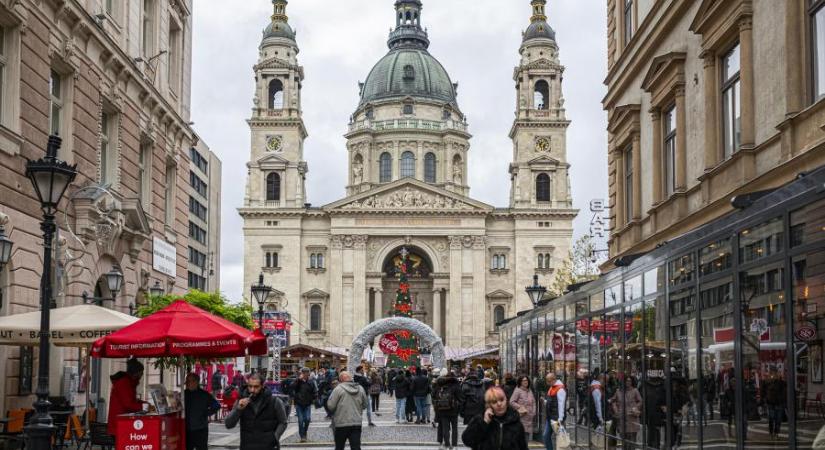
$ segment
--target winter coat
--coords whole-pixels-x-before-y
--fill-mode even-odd
[[[525,431],[518,414],[514,409],[509,407],[503,416],[494,416],[489,424],[485,423],[482,414],[473,417],[462,435],[462,442],[473,450],[527,450],[528,446],[525,435]]]
[[[194,390],[186,389],[184,395],[185,415],[186,427],[187,431],[191,431],[208,430],[209,416],[213,415],[220,409],[220,405],[216,399],[210,394],[201,388]]]
[[[136,391],[139,381],[134,379],[123,371],[119,371],[110,377],[111,383],[110,400],[108,414],[108,433],[111,435],[116,435],[117,416],[142,411],[143,403],[137,399],[137,395]]]
[[[520,408],[524,408],[526,413],[520,416],[522,424],[526,432],[532,434],[534,430],[533,423],[536,413],[536,401],[532,392],[528,389],[516,387],[509,402],[510,406],[518,412]]]
[[[405,376],[399,375],[394,378],[395,390],[395,397],[398,399],[403,399],[411,396],[411,387],[410,382]]]
[[[664,387],[663,380],[660,379],[656,380],[649,380],[645,382],[645,389],[643,415],[645,423],[649,426],[659,427],[664,425],[666,420],[666,415],[662,408],[666,406],[666,395]]]
[[[317,395],[317,390],[315,384],[310,381],[305,381],[299,377],[291,386],[291,390],[295,405],[304,407],[312,405]]]
[[[763,382],[761,396],[762,398],[768,406],[783,407],[786,403],[787,386],[784,380],[778,378],[772,379]]]
[[[413,378],[412,383],[412,390],[413,396],[418,397],[425,397],[430,391],[430,383],[429,379],[426,375],[420,374]]]
[[[278,448],[279,439],[287,424],[287,418],[283,404],[273,396],[263,392],[252,399],[244,409],[239,408],[240,403],[237,403],[225,420],[226,429],[232,429],[240,422],[240,450],[272,450]]]
[[[482,413],[485,409],[483,382],[473,376],[468,376],[462,384],[461,389],[463,402],[460,409],[460,413],[464,420],[464,424],[468,424],[472,418]]]
[[[516,380],[512,378],[508,378],[504,383],[504,385],[502,388],[505,393],[508,402],[509,402],[511,398],[513,393],[517,386]]]
[[[448,375],[437,379],[435,385],[432,396],[433,404],[436,409],[436,414],[440,417],[456,417],[459,413],[463,400],[461,385],[455,377]],[[439,409],[439,400],[442,395],[451,395],[455,402],[449,410]]]
[[[617,429],[621,430],[623,419],[626,419],[624,425],[626,433],[636,433],[640,431],[640,419],[644,402],[637,388],[631,388],[617,391],[611,399],[611,406],[614,419],[616,422]]]
[[[371,395],[378,395],[382,392],[383,384],[381,377],[377,374],[370,377],[370,384],[368,393]]]
[[[362,426],[362,413],[367,407],[368,403],[368,399],[364,389],[357,383],[351,382],[340,383],[336,388],[335,388],[327,401],[327,407],[333,414],[332,424],[336,428],[354,426]]]

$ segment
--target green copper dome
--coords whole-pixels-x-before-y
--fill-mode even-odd
[[[277,37],[295,40],[295,33],[294,31],[287,22],[272,22],[267,26],[263,32],[263,40],[271,37]]]
[[[410,96],[416,98],[423,98],[446,102],[457,103],[455,89],[447,72],[441,64],[423,48],[400,47],[392,50],[374,66],[364,83],[361,93],[361,104],[382,99]]]

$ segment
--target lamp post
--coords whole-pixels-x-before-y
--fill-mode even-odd
[[[547,291],[546,287],[539,285],[538,280],[538,275],[534,274],[532,286],[526,286],[525,290],[529,297],[535,308],[541,300]]]
[[[55,429],[49,411],[50,407],[49,396],[49,350],[51,285],[52,242],[56,227],[55,216],[59,204],[67,188],[76,176],[76,165],[72,166],[57,159],[57,153],[61,146],[61,140],[56,134],[49,137],[45,158],[34,161],[29,161],[26,166],[26,175],[32,183],[36,195],[41,204],[43,219],[42,224],[44,252],[40,291],[41,323],[40,330],[37,396],[34,406],[35,412],[26,431],[28,438],[27,448],[34,450],[49,450],[51,446],[51,439]]]
[[[93,303],[99,306],[103,306],[103,302],[108,300],[109,301],[116,302],[120,290],[121,290],[124,278],[122,273],[119,268],[113,267],[109,272],[104,275],[106,278],[107,286],[111,294],[111,298],[99,297],[89,297],[85,291],[81,294],[84,304]]]
[[[0,271],[2,271],[5,265],[9,262],[11,255],[11,251],[14,243],[6,237],[4,224],[7,222],[8,218],[1,214],[0,215]],[[3,305],[3,296],[2,285],[0,285],[0,309]]]
[[[258,303],[259,323],[259,328],[262,333],[264,333],[263,321],[264,313],[264,303],[268,298],[273,288],[264,284],[264,277],[262,273],[259,276],[258,283],[251,286],[251,289],[253,296]],[[258,363],[259,371],[262,365],[262,358],[259,356]]]
[[[161,286],[159,281],[155,281],[155,284],[151,287],[149,288],[149,292],[151,296],[155,296],[157,297],[165,295],[165,291],[162,286]]]

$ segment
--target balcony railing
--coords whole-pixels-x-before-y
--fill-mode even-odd
[[[418,119],[395,119],[393,120],[377,121],[365,120],[351,123],[349,126],[349,132],[353,132],[363,130],[381,131],[411,129],[412,130],[429,130],[436,131],[455,130],[465,132],[467,131],[467,124],[450,120],[444,121],[437,121]]]

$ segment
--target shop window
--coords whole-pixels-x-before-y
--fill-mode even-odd
[[[320,331],[322,322],[322,309],[320,305],[316,304],[310,306],[310,331]]]
[[[622,302],[622,286],[619,284],[609,288],[604,291],[605,305],[606,308],[616,305]]]
[[[742,264],[758,260],[775,254],[783,250],[783,222],[781,218],[776,218],[752,228],[743,230],[740,234],[739,253],[739,257]]]
[[[825,220],[820,213],[825,209],[825,200],[819,200],[792,212],[790,216],[790,243],[791,247],[797,247],[819,241],[825,240]]]
[[[641,298],[643,294],[642,283],[642,277],[641,275],[624,282],[624,302],[631,302]]]
[[[729,238],[714,242],[703,248],[699,252],[699,270],[700,276],[706,276],[729,269],[732,263],[731,243]]]
[[[740,149],[741,137],[740,72],[740,47],[738,43],[722,58],[721,66],[722,68],[722,84],[723,136],[724,140],[723,145],[723,155],[726,160]]]
[[[662,288],[663,280],[659,279],[661,273],[663,276],[663,271],[660,270],[660,268],[655,268],[644,273],[644,294],[645,296],[654,294],[660,291],[661,286]]]
[[[692,253],[689,253],[669,262],[669,268],[670,278],[669,282],[671,286],[674,286],[693,281],[695,275],[694,262],[694,257]]]

